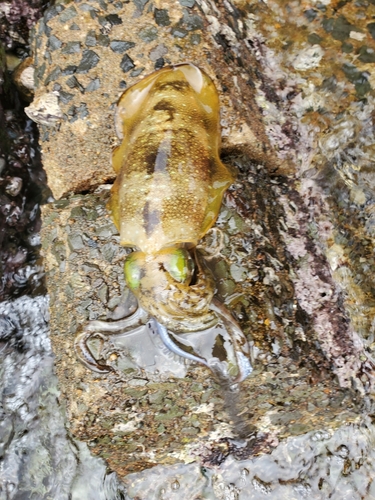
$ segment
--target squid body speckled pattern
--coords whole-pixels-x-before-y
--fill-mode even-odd
[[[223,320],[233,333],[233,342],[242,354],[237,364],[238,379],[243,379],[251,370],[250,364],[242,369],[244,357],[242,351],[248,352],[247,342],[240,329],[223,305],[214,299],[214,282],[210,273],[198,257],[194,249],[198,242],[214,224],[219,212],[224,192],[233,181],[232,175],[220,159],[219,99],[214,83],[205,72],[192,64],[187,63],[161,69],[150,75],[124,92],[119,101],[115,120],[117,133],[122,142],[113,152],[113,166],[117,176],[108,206],[114,222],[119,231],[121,245],[135,249],[127,258],[125,264],[125,276],[128,285],[136,296],[142,309],[162,326],[164,341],[168,329],[180,333],[204,330]],[[88,330],[80,334],[76,343],[78,353],[87,366],[94,367],[90,354],[83,344],[89,336]],[[196,361],[198,357],[185,353],[187,357]],[[173,343],[168,341],[168,347],[173,350]],[[181,348],[174,351],[181,355]]]

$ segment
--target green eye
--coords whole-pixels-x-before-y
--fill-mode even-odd
[[[169,253],[165,263],[165,267],[172,277],[177,281],[183,283],[190,282],[192,275],[194,271],[194,263],[188,251],[184,249],[175,249]]]
[[[131,290],[135,290],[139,287],[140,283],[141,275],[141,268],[139,260],[140,260],[138,252],[134,252],[127,257],[125,261],[124,268],[125,278],[127,283]]]

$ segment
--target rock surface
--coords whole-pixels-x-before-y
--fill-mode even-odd
[[[372,389],[369,353],[374,352],[374,263],[373,252],[374,216],[373,178],[374,112],[374,4],[368,0],[340,2],[220,1],[199,0],[206,28],[219,46],[210,55],[210,68],[225,79],[223,58],[232,71],[250,72],[251,79],[232,79],[222,92],[233,97],[241,86],[240,100],[235,104],[241,117],[248,109],[240,103],[248,86],[262,110],[267,135],[291,180],[268,176],[273,161],[262,166],[243,159],[236,164],[242,176],[227,197],[218,227],[226,233],[222,262],[213,261],[220,295],[238,316],[253,345],[255,372],[236,396],[224,394],[203,369],[169,358],[159,381],[152,372],[136,372],[116,342],[106,350],[111,363],[129,371],[104,378],[83,370],[70,353],[75,323],[93,315],[118,317],[134,306],[122,291],[121,263],[110,257],[113,249],[123,255],[103,209],[106,194],[77,197],[46,209],[47,226],[54,234],[42,237],[48,251],[54,323],[53,340],[62,392],[58,392],[48,337],[46,299],[39,295],[0,303],[0,499],[42,497],[56,500],[117,499],[205,498],[250,500],[266,496],[273,499],[375,498],[373,403],[359,394]],[[35,218],[26,222],[37,200],[31,194],[43,175],[30,159],[36,146],[22,130],[31,124],[7,112],[8,156],[1,154],[1,167],[12,175],[1,185],[4,206],[11,205],[6,236],[3,241],[4,269],[2,298],[12,293],[41,293]],[[0,36],[8,48],[18,51],[43,2],[14,0],[0,4]],[[173,2],[155,5],[138,0],[135,4],[148,16],[154,6],[155,26],[173,26],[179,47],[185,31],[168,16]],[[48,26],[61,11],[66,23],[79,3],[62,3],[47,13]],[[168,45],[159,42],[148,54],[157,68],[168,58]],[[60,54],[63,22],[49,38],[51,54]],[[90,454],[90,447],[97,454],[112,457],[111,464],[125,480],[127,490],[101,459]],[[63,416],[67,405],[72,430],[91,445],[72,439]],[[169,377],[165,370],[173,364],[173,371],[189,372],[183,380]],[[134,41],[112,41],[114,52],[125,50]],[[336,372],[343,387],[353,383],[356,393],[339,388],[331,374]],[[125,473],[155,464],[155,455],[162,464],[124,477]],[[96,51],[94,36],[87,32],[87,49]],[[245,44],[257,63],[246,64]],[[106,3],[87,1],[89,6],[103,10]],[[180,0],[184,9],[191,9],[195,0]],[[99,90],[100,80],[94,77],[89,91]],[[215,232],[203,244],[208,247],[215,242]],[[49,65],[48,50],[39,62]],[[72,42],[66,50],[74,52],[78,46]],[[233,432],[248,438],[232,439]],[[84,63],[96,60],[89,53]],[[235,145],[233,129],[228,140]],[[80,241],[74,231],[83,230]],[[80,27],[72,22],[72,32]],[[232,404],[233,412],[223,411]],[[81,304],[75,312],[73,302]]]
[[[89,319],[114,319],[131,312],[135,306],[123,285],[120,263],[125,251],[117,246],[118,238],[104,209],[107,191],[58,201],[44,210],[43,241],[51,300],[52,339],[57,357],[57,371],[73,434],[88,442],[93,452],[105,458],[121,476],[154,465],[193,461],[216,466],[228,455],[246,459],[271,450],[283,438],[322,427],[336,428],[344,422],[356,421],[364,403],[372,407],[365,394],[374,392],[373,334],[372,185],[365,163],[371,160],[373,101],[371,91],[371,50],[360,47],[359,32],[371,47],[371,27],[362,6],[358,6],[359,29],[326,6],[303,11],[293,3],[294,18],[279,2],[253,4],[199,1],[199,5],[167,2],[153,5],[135,0],[131,3],[77,2],[65,7],[59,4],[47,14],[34,39],[38,80],[37,99],[49,92],[57,92],[63,121],[41,126],[44,160],[55,197],[90,189],[114,177],[109,165],[110,149],[116,142],[112,126],[113,108],[120,91],[156,67],[188,59],[202,66],[215,80],[222,96],[225,161],[238,169],[239,178],[227,194],[217,226],[224,234],[225,247],[217,261],[212,260],[219,297],[228,304],[251,341],[255,374],[243,383],[239,393],[227,393],[209,379],[206,369],[189,365],[185,379],[171,378],[169,363],[161,364],[159,374],[143,365],[139,371],[125,346],[113,337],[103,344],[103,355],[116,371],[108,376],[93,374],[78,364],[71,347],[78,326]],[[336,51],[342,45],[340,82],[332,73],[331,54]],[[145,339],[162,360],[162,356],[143,331],[137,346],[139,353]],[[179,359],[173,359],[174,373],[187,371]],[[337,7],[349,15],[353,6],[349,1]],[[212,234],[201,244],[208,251],[213,238]],[[351,37],[353,54],[343,42]],[[359,403],[349,391],[356,388]],[[126,25],[128,37],[119,33]],[[256,486],[268,492],[262,481]],[[372,125],[364,132],[360,124]]]
[[[169,464],[199,460],[208,464],[220,463],[229,453],[243,459],[271,449],[283,437],[308,432],[320,427],[335,428],[344,422],[355,421],[359,415],[347,392],[340,388],[330,368],[339,365],[343,385],[349,377],[355,377],[350,360],[355,354],[350,336],[338,321],[339,341],[326,343],[326,331],[321,334],[315,326],[316,318],[308,317],[302,297],[311,291],[308,287],[294,291],[293,279],[299,264],[290,257],[277,229],[281,223],[285,229],[292,221],[286,217],[278,195],[293,196],[284,178],[274,179],[271,191],[268,173],[258,166],[229,157],[239,170],[237,182],[228,192],[216,226],[225,244],[219,255],[208,261],[216,277],[219,299],[226,302],[239,319],[243,330],[253,345],[252,352],[255,371],[241,386],[239,393],[226,392],[211,378],[208,369],[193,365],[186,367],[180,358],[165,356],[163,345],[151,339],[146,327],[127,344],[124,338],[113,335],[103,341],[99,338],[90,345],[116,372],[99,376],[79,363],[73,349],[74,338],[80,326],[93,319],[115,320],[128,315],[136,308],[134,298],[124,284],[122,264],[127,252],[118,244],[119,236],[105,209],[109,189],[103,189],[99,193],[60,200],[43,208],[42,244],[51,304],[51,338],[56,356],[56,368],[73,435],[87,442],[93,452],[104,458],[120,476],[159,464]],[[336,308],[333,283],[321,274],[317,292],[327,294],[320,304],[322,318],[326,307]],[[320,251],[310,239],[310,256],[316,258],[316,265],[323,261]],[[203,239],[202,249],[209,253],[215,233]],[[297,292],[301,298],[302,308],[294,305]],[[344,368],[340,367],[343,356],[348,360]],[[310,272],[304,263],[304,272]],[[230,440],[241,439],[237,444]]]
[[[114,110],[117,101],[124,90],[155,70],[167,65],[189,61],[203,67],[214,80],[221,93],[223,137],[225,148],[245,146],[252,156],[261,159],[274,168],[277,162],[263,129],[258,107],[255,103],[252,87],[248,85],[249,71],[254,79],[256,62],[248,53],[248,70],[235,66],[232,60],[225,61],[217,57],[217,45],[207,29],[207,21],[197,6],[186,6],[176,1],[160,1],[157,6],[135,0],[131,2],[75,2],[65,7],[61,2],[51,9],[36,27],[32,44],[34,55],[36,89],[34,102],[26,110],[30,117],[40,124],[43,163],[47,173],[49,185],[56,198],[79,192],[91,190],[101,184],[115,179],[111,164],[111,152],[118,141],[114,129]]]

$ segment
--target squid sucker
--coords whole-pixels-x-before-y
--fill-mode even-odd
[[[221,322],[229,333],[233,347],[235,362],[233,384],[241,381],[252,371],[248,358],[249,349],[246,339],[239,326],[224,305],[214,298],[215,286],[213,278],[195,248],[199,241],[216,222],[224,193],[234,180],[230,172],[219,158],[220,148],[219,97],[213,81],[203,70],[190,63],[183,63],[156,71],[125,91],[119,100],[115,119],[116,131],[122,142],[113,152],[112,161],[117,177],[112,188],[108,208],[120,235],[120,244],[133,250],[126,259],[124,268],[126,283],[137,298],[141,309],[152,319],[161,338],[168,348],[179,355],[211,367],[212,362],[186,352],[177,346],[168,335],[168,329],[175,334],[203,331]],[[78,334],[75,344],[78,356],[85,365],[97,371],[108,371],[108,367],[97,363],[85,343],[94,332],[91,326]],[[100,333],[113,332],[113,322],[108,330],[101,321]]]

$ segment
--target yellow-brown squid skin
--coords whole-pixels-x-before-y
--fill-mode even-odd
[[[217,305],[214,313],[211,307],[215,287],[211,274],[199,261],[192,250],[217,220],[224,192],[234,179],[219,157],[220,149],[219,100],[214,83],[205,72],[192,64],[187,63],[161,69],[145,78],[124,92],[118,103],[116,117],[116,132],[123,142],[114,150],[112,161],[117,177],[112,189],[108,207],[120,235],[120,244],[136,250],[125,261],[125,275],[127,283],[138,299],[141,307],[167,329],[182,333],[207,329],[219,322]]]
[[[116,118],[116,130],[123,143],[113,152],[113,167],[117,174],[108,206],[120,234],[120,243],[138,250],[131,258],[126,275],[128,283],[138,299],[142,307],[163,324],[175,331],[193,331],[202,329],[215,320],[209,308],[214,291],[214,284],[207,272],[200,272],[197,283],[190,285],[191,277],[188,267],[193,265],[187,249],[195,247],[198,242],[214,224],[219,212],[223,194],[234,179],[219,157],[220,138],[219,113],[219,100],[215,85],[206,73],[192,64],[182,64],[172,67],[168,67],[155,72],[124,92],[118,103]],[[138,274],[136,287],[129,278]],[[186,268],[179,277],[177,267]]]
[[[219,157],[220,138],[218,94],[212,81],[205,72],[190,64],[182,64],[157,71],[124,92],[118,103],[116,118],[116,129],[119,136],[123,138],[122,143],[113,153],[113,168],[117,174],[109,206],[114,221],[120,233],[122,246],[136,247],[146,254],[153,254],[165,248],[178,245],[195,246],[214,223],[219,212],[223,194],[234,179]]]

